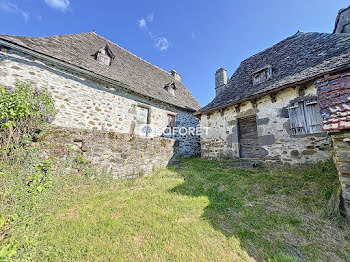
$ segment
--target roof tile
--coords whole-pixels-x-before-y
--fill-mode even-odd
[[[276,44],[269,48],[250,57],[243,61],[229,80],[223,91],[211,102],[200,110],[198,112],[214,109],[249,97],[255,95],[259,95],[272,90],[286,86],[318,76],[320,74],[329,72],[350,63],[350,34],[305,33],[300,32]],[[257,85],[253,85],[251,76],[257,70],[268,65],[272,65],[272,77],[267,81]]]

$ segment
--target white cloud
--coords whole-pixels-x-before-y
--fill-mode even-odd
[[[139,20],[138,19],[138,24],[140,28],[146,28],[147,27],[147,23],[145,19],[143,18]]]
[[[11,2],[5,1],[1,1],[0,4],[0,9],[4,11],[9,13],[18,14],[22,16],[26,22],[29,20],[30,16],[29,12],[27,12],[18,7],[17,5]]]
[[[45,0],[45,3],[52,8],[57,9],[58,9],[64,12],[65,11],[69,8],[70,4],[70,1],[68,0]]]
[[[137,20],[138,25],[140,29],[144,29],[153,42],[153,46],[161,51],[163,51],[167,50],[170,46],[171,44],[167,38],[163,36],[158,36],[158,34],[155,34],[150,30],[148,25],[152,23],[154,20],[154,15],[155,14],[151,13],[147,15],[146,18],[142,17],[141,19]]]
[[[151,13],[147,15],[146,19],[142,17],[141,19],[137,20],[137,22],[140,28],[147,28],[147,24],[150,23],[152,23],[154,19],[154,15],[155,14]]]
[[[168,49],[170,45],[170,43],[167,38],[163,37],[156,37],[154,40],[154,46],[160,50],[160,51],[164,51]]]

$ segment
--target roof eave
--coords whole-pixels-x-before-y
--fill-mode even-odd
[[[347,63],[343,65],[336,68],[332,70],[326,71],[308,78],[303,79],[303,80],[284,85],[274,89],[267,91],[255,94],[242,99],[236,100],[229,103],[202,111],[197,111],[193,114],[195,115],[200,115],[205,114],[212,113],[218,110],[223,109],[245,102],[262,97],[263,96],[275,93],[294,86],[301,85],[305,84],[323,76],[331,73],[335,73],[343,70],[350,69],[350,63]]]

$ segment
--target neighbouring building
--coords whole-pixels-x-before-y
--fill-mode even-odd
[[[350,70],[347,71],[340,74],[335,74],[327,76],[317,81],[316,85],[321,112],[323,119],[323,129],[329,132],[332,138],[334,150],[334,160],[336,164],[342,189],[342,199],[341,203],[347,217],[350,219]],[[334,33],[350,33],[350,5],[348,8],[340,10],[336,20],[336,23]]]
[[[200,125],[202,129],[208,128],[201,136],[201,149],[202,157],[212,159],[249,158],[278,161],[288,163],[299,163],[314,162],[330,158],[332,154],[332,142],[327,128],[323,129],[323,118],[320,112],[320,106],[315,82],[320,79],[326,79],[350,70],[350,8],[340,10],[333,33],[305,33],[300,31],[280,42],[248,58],[242,62],[232,76],[228,79],[226,69],[220,68],[215,75],[216,96],[212,101],[194,114],[200,119]],[[338,123],[344,130],[349,127],[349,85],[341,92],[344,105],[343,113],[346,121],[342,118]],[[349,157],[348,151],[343,157]]]
[[[110,41],[93,32],[88,33],[42,37],[31,37],[0,35],[0,84],[7,86],[14,85],[17,81],[30,82],[37,87],[47,87],[54,97],[58,114],[53,124],[60,127],[79,129],[93,129],[140,136],[142,131],[149,137],[161,136],[165,129],[177,127],[195,127],[199,124],[197,118],[192,114],[201,107],[181,81],[181,75],[175,71],[167,72],[156,66],[140,58]],[[183,135],[176,133],[170,137],[179,140],[179,156],[190,156],[197,155],[200,151],[199,135],[191,134]],[[146,125],[152,129],[143,129]]]
[[[350,71],[348,71],[343,73],[334,75],[330,75],[316,81],[316,85],[321,113],[324,120],[323,123],[323,129],[331,135],[333,143],[334,153],[334,161],[338,170],[339,178],[342,189],[342,202],[343,208],[348,218],[350,219]]]

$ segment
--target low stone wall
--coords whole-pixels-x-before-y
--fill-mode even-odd
[[[337,166],[339,177],[340,182],[342,187],[342,193],[344,204],[344,208],[346,215],[350,220],[350,132],[346,132],[344,133],[332,133],[332,137],[334,148],[334,159]]]
[[[84,158],[91,162],[97,169],[111,171],[116,178],[126,178],[137,177],[143,174],[151,172],[155,168],[163,167],[178,162],[178,141],[174,139],[156,137],[154,138],[145,138],[133,135],[105,131],[95,130],[87,130],[57,127],[52,127],[41,141],[45,143],[46,153],[63,160],[68,154],[69,147],[81,152]]]

